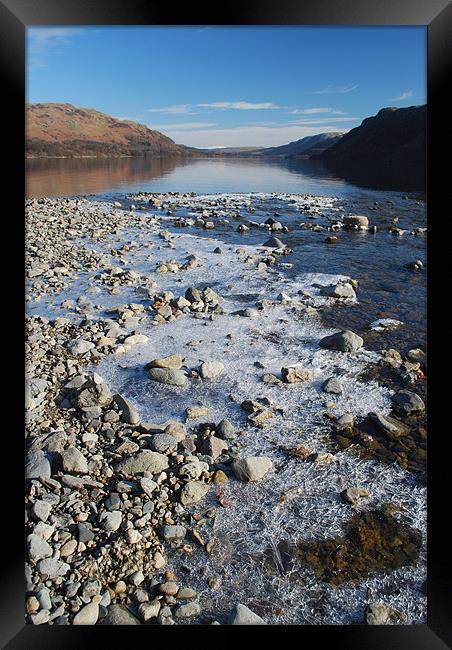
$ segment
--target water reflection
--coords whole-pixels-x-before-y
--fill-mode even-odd
[[[138,191],[176,191],[205,193],[216,192],[285,192],[333,195],[351,195],[361,190],[332,174],[319,161],[213,157],[209,158],[158,158],[137,157],[107,159],[89,158],[67,159],[36,159],[27,161],[26,187],[28,197],[63,196]]]
[[[115,188],[119,189],[130,184],[148,183],[154,179],[158,179],[172,172],[177,168],[188,163],[188,159],[179,159],[174,157],[164,158],[131,157],[125,158],[28,159],[26,166],[26,195],[30,197],[69,196],[103,192]]]

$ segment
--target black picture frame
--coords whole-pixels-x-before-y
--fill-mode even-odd
[[[11,196],[11,214],[18,214],[11,235],[18,251],[15,262],[19,265],[24,261],[23,199],[25,194],[24,132],[25,82],[25,28],[34,25],[269,25],[423,25],[427,27],[428,43],[428,114],[427,199],[429,225],[443,216],[446,182],[445,172],[438,164],[440,152],[444,150],[449,111],[445,96],[451,78],[452,48],[452,4],[447,0],[269,0],[251,0],[231,3],[222,10],[210,3],[187,4],[177,9],[171,4],[146,0],[1,0],[0,5],[0,58],[8,134],[12,139],[8,157],[7,184],[19,181],[19,190]],[[441,650],[452,645],[452,590],[450,552],[450,540],[443,527],[448,522],[445,492],[451,489],[441,482],[449,475],[450,454],[445,451],[450,425],[436,415],[442,407],[437,385],[436,370],[441,364],[441,350],[432,319],[433,288],[443,279],[437,264],[435,233],[429,233],[428,256],[429,318],[428,346],[430,359],[429,398],[429,427],[434,437],[429,444],[428,495],[428,617],[426,625],[399,626],[296,626],[294,632],[302,645],[325,643],[336,648],[367,650]],[[8,451],[8,463],[15,468],[3,518],[11,522],[6,540],[8,545],[3,557],[0,596],[0,639],[2,647],[12,649],[63,648],[67,650],[103,643],[112,633],[115,644],[155,643],[156,635],[165,634],[166,641],[182,634],[209,634],[214,642],[219,628],[214,626],[179,626],[163,629],[157,626],[138,628],[132,633],[129,628],[34,626],[24,625],[24,544],[22,530],[23,446],[12,442]],[[17,332],[22,332],[22,276],[18,269],[19,286],[13,290],[19,296]],[[20,430],[23,423],[19,414],[8,421],[14,433]],[[19,365],[17,395],[22,396],[23,379],[18,353],[14,364]],[[259,629],[266,635],[280,634],[285,631],[277,626]],[[243,635],[243,628],[234,634],[229,626],[226,634]],[[23,406],[20,396],[17,413],[21,413]]]

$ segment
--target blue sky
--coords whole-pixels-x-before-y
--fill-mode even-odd
[[[346,131],[360,124],[363,119],[388,106],[409,106],[426,103],[426,29],[422,27],[218,27],[211,26],[174,27],[51,26],[27,28],[27,102],[66,102],[81,107],[94,108],[118,118],[136,120],[164,133],[179,143],[201,147],[230,146],[274,146],[326,131]]]

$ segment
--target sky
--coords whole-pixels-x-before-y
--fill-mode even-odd
[[[120,119],[134,120],[162,132],[178,143],[198,147],[276,146],[323,132],[348,131],[386,106],[403,107],[426,103],[426,27],[312,27],[308,26],[240,27],[192,26],[186,27],[138,26],[125,27],[103,26],[27,27],[27,102],[63,102],[86,108],[94,108]]]

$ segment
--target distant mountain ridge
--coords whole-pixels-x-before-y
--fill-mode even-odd
[[[336,132],[327,132],[311,136],[307,136],[303,138],[281,146],[262,149],[261,154],[267,156],[302,157],[308,158],[313,155],[321,153],[339,141],[342,137],[344,133]]]
[[[193,155],[193,150],[185,146],[176,144],[173,140],[159,132],[150,129],[146,126],[129,120],[119,120],[94,109],[78,108],[68,103],[37,103],[26,105],[26,157],[77,157],[82,156],[111,157],[126,155],[183,156]]]
[[[426,105],[403,108],[383,108],[374,116],[364,119],[360,126],[352,129],[330,148],[316,157],[338,174],[352,181],[376,184],[388,189],[424,190],[426,182]]]

